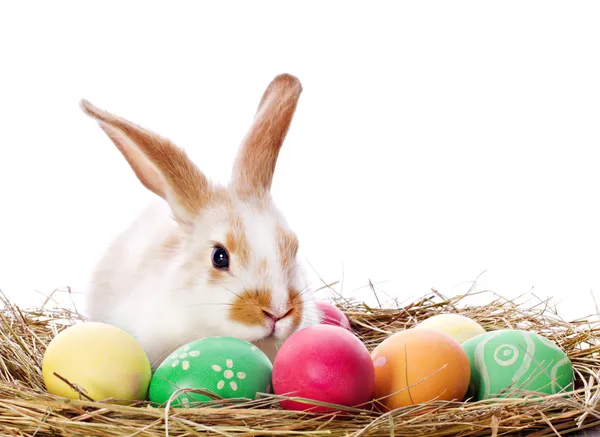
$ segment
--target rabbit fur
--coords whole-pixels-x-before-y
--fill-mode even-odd
[[[82,111],[96,120],[126,160],[141,183],[158,197],[127,229],[116,237],[94,270],[85,299],[86,313],[88,320],[112,324],[133,335],[141,343],[154,369],[179,346],[196,339],[209,336],[232,336],[254,343],[273,361],[279,345],[295,331],[319,323],[319,316],[312,291],[307,287],[297,257],[298,239],[270,197],[271,183],[279,151],[286,136],[302,90],[299,80],[292,75],[284,74],[275,77],[264,92],[251,127],[237,152],[230,182],[227,186],[216,185],[189,159],[185,152],[170,141],[129,121],[98,108],[86,100],[81,101]],[[227,268],[223,268],[224,258],[229,260]]]

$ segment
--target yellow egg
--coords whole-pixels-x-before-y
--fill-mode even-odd
[[[461,344],[467,340],[478,335],[486,332],[482,326],[473,320],[461,315],[449,313],[447,314],[441,314],[433,316],[419,323],[416,328],[422,327],[441,331],[448,334]]]
[[[151,376],[151,368],[148,357],[141,346],[133,336],[118,328],[108,324],[94,322],[74,325],[59,333],[50,343],[43,357],[42,374],[48,393],[72,399],[81,399],[80,394],[59,378],[54,373],[74,384],[89,397],[96,401],[111,398],[122,400],[142,400],[146,398]]]

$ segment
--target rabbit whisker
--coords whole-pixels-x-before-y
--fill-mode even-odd
[[[224,285],[216,281],[205,277],[197,273],[195,273],[196,276],[212,284],[218,285],[223,288],[227,291],[231,293],[237,297],[241,299],[241,296],[230,289]]]
[[[186,308],[204,306],[217,306],[221,305],[222,306],[232,306],[235,304],[229,303],[195,303],[197,304],[187,305]]]

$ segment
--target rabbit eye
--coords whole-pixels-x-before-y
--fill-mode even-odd
[[[213,249],[212,255],[212,263],[214,268],[221,269],[229,269],[229,255],[227,251],[222,247],[218,246]]]

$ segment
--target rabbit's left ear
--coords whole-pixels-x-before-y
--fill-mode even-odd
[[[82,100],[80,104],[85,113],[96,120],[124,157],[140,181],[146,188],[167,201],[175,217],[180,224],[189,224],[202,209],[210,195],[209,183],[205,176],[188,157],[186,153],[168,140],[128,121],[96,107],[86,100]]]
[[[235,161],[232,176],[232,185],[239,196],[243,197],[260,195],[270,190],[273,176],[279,152],[287,133],[302,90],[301,82],[294,76],[287,74],[282,74],[275,77],[264,92],[252,125],[241,146]]]

